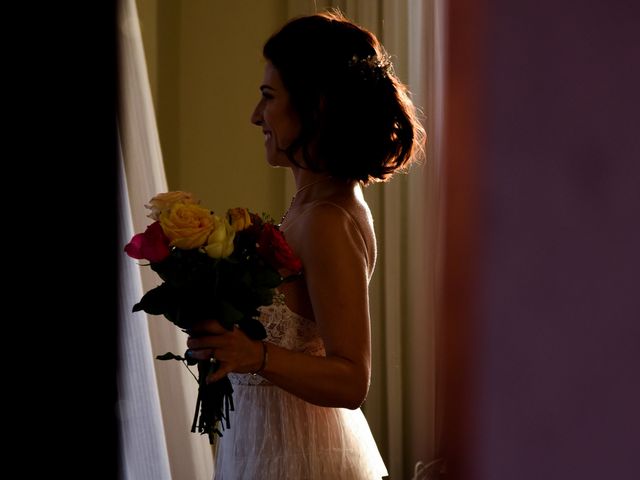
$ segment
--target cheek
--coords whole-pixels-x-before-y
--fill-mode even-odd
[[[299,135],[300,131],[300,125],[288,117],[279,123],[278,134],[283,141],[290,143],[296,139]]]
[[[288,105],[275,104],[275,102],[267,105],[263,112],[263,119],[268,129],[272,131],[273,137],[277,144],[281,148],[285,148],[293,142],[299,135],[301,128],[297,115],[293,113]]]

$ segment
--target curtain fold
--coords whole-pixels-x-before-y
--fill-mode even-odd
[[[385,452],[391,480],[410,478],[431,478],[437,474],[439,442],[438,423],[441,414],[438,403],[438,325],[440,306],[441,211],[440,188],[442,174],[440,148],[442,134],[443,56],[442,30],[443,1],[437,0],[426,1],[414,0],[398,1],[381,0],[377,2],[357,2],[357,21],[368,22],[377,14],[380,18],[376,32],[393,60],[395,72],[409,87],[413,101],[421,113],[421,120],[427,132],[428,142],[425,160],[412,167],[408,175],[398,175],[389,183],[367,189],[368,200],[373,207],[380,250],[379,277],[376,292],[382,299],[372,303],[372,317],[379,343],[374,353],[381,361],[374,362],[373,377],[383,388],[373,389],[365,406],[365,412]]]
[[[160,480],[171,479],[169,462],[155,373],[152,361],[151,345],[147,328],[147,320],[144,312],[131,313],[131,306],[139,300],[143,293],[143,289],[138,266],[125,255],[120,256],[119,306],[119,339],[118,343],[119,367],[117,378],[118,398],[118,409],[117,414],[120,422],[119,443],[120,447],[121,469],[119,476],[122,480]],[[124,246],[134,233],[123,163],[122,152],[120,149],[119,202],[119,243]]]
[[[123,293],[121,353],[119,382],[130,387],[121,403],[126,406],[128,419],[142,412],[156,412],[158,399],[161,407],[162,424],[154,426],[152,439],[144,436],[141,429],[124,429],[122,447],[137,446],[127,454],[130,475],[136,471],[132,465],[136,462],[143,470],[145,464],[158,461],[163,470],[152,478],[170,478],[196,480],[210,480],[213,473],[212,453],[207,438],[190,432],[197,394],[197,382],[180,362],[162,362],[155,360],[155,356],[170,351],[181,355],[186,348],[186,336],[165,318],[131,313],[132,300],[138,301],[141,290],[134,286],[141,285],[145,292],[159,284],[156,274],[147,267],[135,268],[125,272],[120,284],[127,290]],[[144,54],[135,0],[123,0],[118,3],[120,100],[118,117],[125,186],[128,199],[121,208],[122,217],[130,216],[132,232],[143,232],[150,222],[144,205],[156,194],[167,190],[167,186]],[[149,383],[157,379],[157,395],[150,386],[142,388],[139,382]],[[167,455],[171,475],[166,477],[166,459]],[[166,454],[162,453],[161,443],[165,444]],[[149,421],[158,421],[155,414]],[[138,417],[138,424],[146,421]],[[126,328],[137,328],[135,333]],[[127,258],[126,262],[133,264],[133,260]],[[165,432],[164,439],[157,438]],[[130,476],[137,479],[147,477]]]

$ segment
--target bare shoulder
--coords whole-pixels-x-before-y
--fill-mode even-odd
[[[368,270],[372,271],[375,263],[376,253],[376,242],[372,217],[368,206],[363,199],[352,195],[337,195],[311,203],[301,214],[295,223],[291,225],[290,232],[295,237],[303,255],[305,249],[324,244],[332,249],[340,249],[347,248],[365,257]]]
[[[300,216],[299,220],[300,226],[304,226],[306,229],[316,227],[325,227],[342,224],[349,224],[353,227],[357,228],[363,236],[374,236],[373,221],[369,207],[363,199],[353,196],[341,195],[337,195],[316,201],[309,205]]]

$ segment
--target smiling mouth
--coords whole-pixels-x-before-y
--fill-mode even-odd
[[[264,139],[265,142],[269,140],[270,139],[272,135],[271,132],[267,131],[263,131]]]

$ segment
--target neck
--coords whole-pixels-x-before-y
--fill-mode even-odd
[[[296,175],[296,182],[297,188],[296,192],[292,196],[290,204],[283,216],[279,224],[282,225],[289,212],[294,206],[296,199],[298,195],[316,185],[325,182],[332,180],[332,177],[327,175],[316,175],[310,176],[300,175]]]
[[[305,190],[310,187],[317,184],[331,179],[333,177],[327,176],[322,176],[322,177],[302,182],[302,184],[297,184],[298,188],[294,194],[294,197],[304,190]]]

